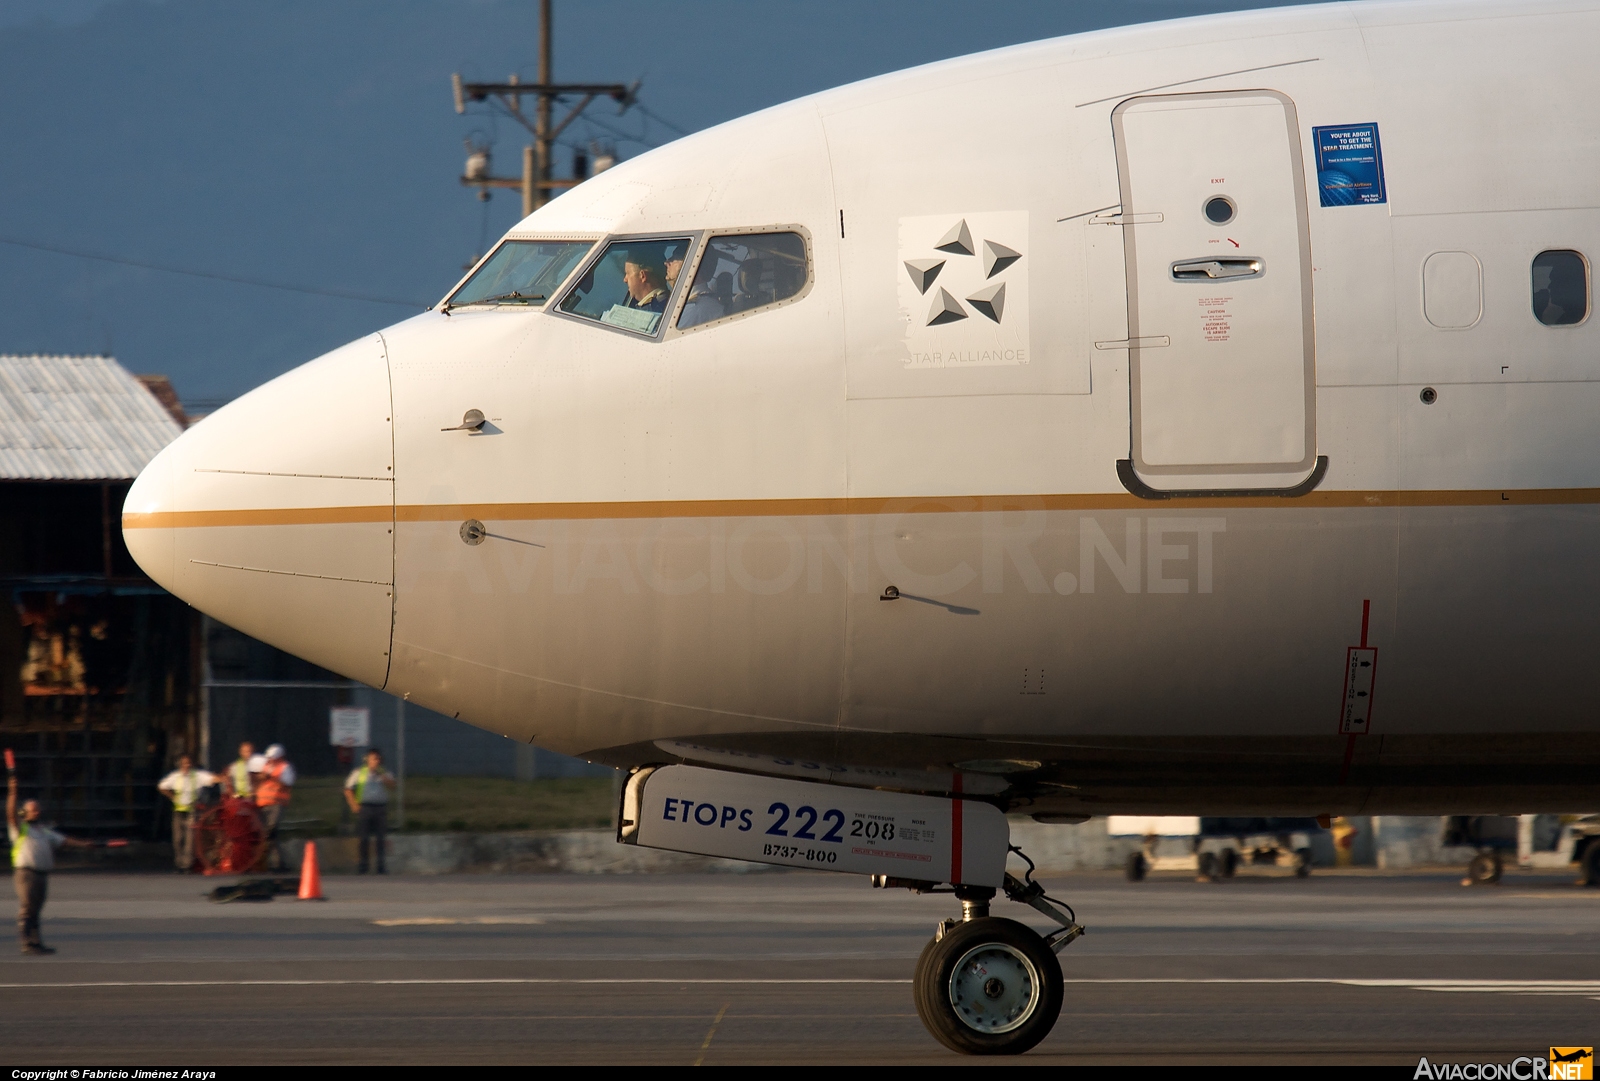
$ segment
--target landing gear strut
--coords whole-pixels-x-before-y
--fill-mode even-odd
[[[1003,888],[1008,899],[1030,905],[1062,926],[1045,937],[1017,921],[990,916],[990,903],[997,891],[986,887],[957,886],[951,891],[962,904],[962,918],[942,921],[919,958],[912,983],[918,1015],[933,1036],[949,1049],[966,1054],[1020,1054],[1032,1048],[1051,1031],[1063,1003],[1063,977],[1056,953],[1085,932],[1068,906],[1058,907],[1032,879],[1032,861],[1023,881],[1007,873]],[[880,884],[906,885],[920,892],[935,892],[932,884],[885,881]]]

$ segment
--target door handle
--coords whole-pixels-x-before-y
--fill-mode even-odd
[[[1111,214],[1096,214],[1090,218],[1089,224],[1096,225],[1124,226],[1129,225],[1162,223],[1165,216],[1159,212],[1137,213],[1123,213],[1119,211]]]
[[[1170,345],[1170,337],[1165,335],[1158,336],[1144,336],[1127,339],[1099,341],[1094,342],[1095,349],[1102,350],[1144,349],[1166,347]]]
[[[460,425],[443,428],[442,431],[465,431],[480,432],[486,422],[485,414],[481,410],[475,409],[470,409],[465,412]]]
[[[1172,279],[1180,281],[1204,281],[1246,278],[1260,276],[1264,270],[1263,259],[1252,257],[1227,258],[1182,260],[1172,263],[1170,272]]]

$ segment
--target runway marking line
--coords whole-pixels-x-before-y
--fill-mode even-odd
[[[225,987],[559,985],[904,985],[913,982],[905,978],[573,978],[471,978],[223,980],[20,982],[0,983],[0,989],[43,989]],[[1405,989],[1442,992],[1541,995],[1579,995],[1600,997],[1600,980],[1528,980],[1289,977],[1275,978],[1207,978],[1151,977],[1147,978],[1078,978],[1063,981],[1075,985],[1315,985]]]
[[[731,1006],[731,1002],[723,1005],[714,1018],[700,1050],[700,1054],[693,1065],[700,1066],[704,1064],[705,1057],[720,1023]]]
[[[546,922],[543,917],[522,915],[492,916],[454,918],[450,917],[422,917],[375,919],[368,921],[374,925],[386,927],[456,925],[539,925]]]
[[[354,986],[530,985],[877,985],[910,984],[911,979],[839,978],[816,979],[732,978],[592,978],[569,979],[549,978],[455,978],[419,979],[316,979],[159,981],[85,981],[50,983],[0,983],[0,989],[47,989],[155,987]]]
[[[1323,984],[1381,987],[1396,987],[1494,990],[1533,987],[1600,992],[1600,979],[1567,980],[1457,979],[1351,978],[1312,977],[1248,978],[1213,977],[1209,978],[1150,977],[1146,978],[1091,978],[1067,979],[1067,983],[1100,984]]]

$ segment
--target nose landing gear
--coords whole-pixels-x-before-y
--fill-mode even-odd
[[[1067,905],[1059,907],[1032,878],[1032,863],[1023,881],[1007,873],[1003,888],[1008,899],[1030,905],[1062,926],[1044,937],[1017,921],[990,916],[990,903],[996,892],[993,888],[958,886],[951,891],[962,903],[963,919],[942,921],[919,958],[912,983],[919,1018],[938,1041],[958,1053],[986,1055],[1019,1054],[1031,1049],[1051,1031],[1063,1003],[1063,977],[1056,953],[1085,932]]]

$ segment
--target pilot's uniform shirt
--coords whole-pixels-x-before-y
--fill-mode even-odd
[[[668,297],[668,290],[664,288],[658,288],[637,301],[630,295],[624,305],[630,308],[653,312],[664,312]]]
[[[691,327],[723,317],[726,313],[724,306],[716,294],[709,291],[701,291],[690,296],[677,323],[679,329]]]

